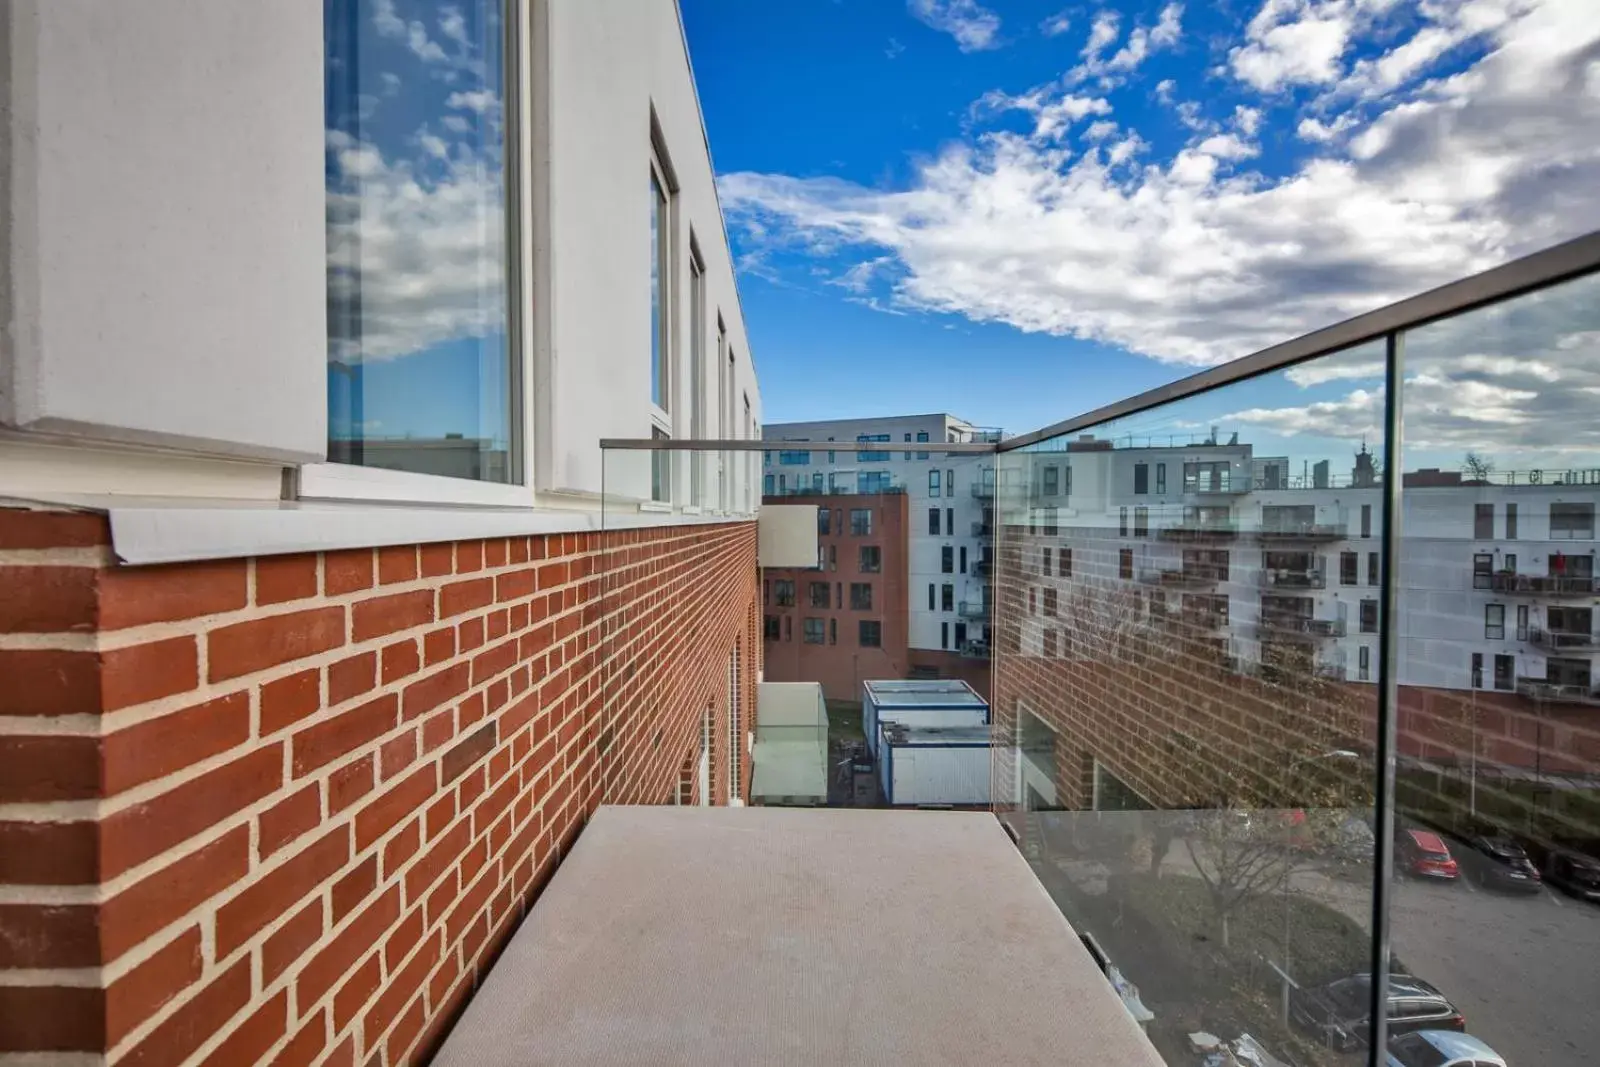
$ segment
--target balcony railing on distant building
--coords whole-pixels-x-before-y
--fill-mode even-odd
[[[1518,677],[1516,681],[1516,693],[1539,702],[1563,704],[1600,704],[1600,692],[1586,684],[1554,682],[1547,679],[1531,677]]]
[[[1281,613],[1266,613],[1261,616],[1260,627],[1264,635],[1271,637],[1298,636],[1319,638],[1343,637],[1346,633],[1346,622],[1341,619],[1325,619]]]
[[[970,569],[970,575],[976,578],[987,579],[991,577],[993,572],[993,562],[989,559],[978,559],[971,564]]]
[[[1304,570],[1282,569],[1263,569],[1259,575],[1259,584],[1264,587],[1278,589],[1324,589],[1326,585],[1326,576],[1324,572],[1316,569]]]
[[[958,613],[962,618],[977,619],[984,619],[990,616],[992,606],[989,601],[981,600],[971,601],[963,600],[958,603]]]
[[[1533,627],[1529,629],[1528,641],[1554,651],[1592,651],[1600,647],[1600,636],[1587,632],[1580,632]]]
[[[1143,583],[1156,585],[1166,588],[1199,588],[1214,585],[1223,579],[1223,574],[1217,569],[1204,567],[1183,569],[1148,569],[1140,572],[1139,579]]]
[[[991,481],[985,481],[981,479],[973,482],[971,486],[971,494],[974,498],[983,499],[992,499],[995,495],[995,484]]]
[[[1486,587],[1481,574],[1473,577],[1473,587],[1511,595],[1538,596],[1588,596],[1600,594],[1600,580],[1590,576],[1541,575],[1529,575],[1500,572],[1489,575]]]
[[[972,525],[972,537],[984,538],[993,536],[993,525],[980,521],[975,521]]]
[[[959,655],[965,658],[988,660],[991,656],[991,646],[987,641],[973,640],[964,643],[958,651]]]
[[[800,485],[777,487],[771,492],[763,493],[765,497],[870,495],[903,495],[908,491],[903,484],[893,483],[871,483],[864,485],[851,484],[820,487],[809,485]]]
[[[1260,529],[1256,535],[1261,542],[1321,542],[1343,540],[1349,535],[1345,524],[1299,523]]]
[[[1176,542],[1196,542],[1234,540],[1239,536],[1239,530],[1236,524],[1231,523],[1191,521],[1179,523],[1161,528],[1158,532],[1159,539]]]

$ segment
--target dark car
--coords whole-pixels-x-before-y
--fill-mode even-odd
[[[1432,831],[1420,829],[1404,829],[1396,837],[1395,868],[1413,876],[1436,879],[1453,880],[1458,877],[1459,870],[1457,862],[1440,836]]]
[[[1545,858],[1544,878],[1546,882],[1571,896],[1587,901],[1600,903],[1600,859],[1568,849],[1555,848],[1549,851]]]
[[[1297,1027],[1312,1034],[1329,1047],[1347,1051],[1366,1044],[1369,1039],[1371,988],[1371,977],[1363,974],[1337,980],[1324,986],[1301,989],[1291,998],[1291,1019]],[[1465,1030],[1466,1019],[1438,990],[1425,981],[1408,975],[1391,974],[1388,986],[1388,1034],[1395,1035],[1420,1030]]]
[[[1473,853],[1470,874],[1474,881],[1483,886],[1528,893],[1540,893],[1542,886],[1542,878],[1537,868],[1522,845],[1511,838],[1501,835],[1480,835],[1467,838],[1466,843]]]

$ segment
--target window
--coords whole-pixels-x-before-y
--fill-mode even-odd
[[[820,645],[825,643],[825,632],[824,619],[819,617],[805,617],[803,621],[803,643]]]
[[[780,630],[780,625],[779,618],[775,616],[767,615],[764,618],[764,639],[770,642],[779,640]]]
[[[1028,592],[1028,611],[1030,615],[1037,614],[1037,589],[1030,586]]]
[[[837,544],[829,544],[828,549],[829,562],[828,565],[830,571],[837,571]]]
[[[1144,506],[1135,506],[1134,511],[1134,517],[1133,536],[1138,537],[1149,537],[1149,509]]]
[[[858,643],[860,647],[881,647],[881,622],[874,620],[861,620],[858,625]]]
[[[948,612],[955,610],[954,595],[954,588],[953,584],[945,583],[941,585],[941,611]]]
[[[1494,524],[1494,505],[1490,503],[1476,503],[1474,507],[1474,539],[1492,539]]]
[[[1352,586],[1357,584],[1358,560],[1358,553],[1351,551],[1340,552],[1340,585]]]
[[[882,568],[881,551],[880,546],[872,545],[864,545],[859,548],[859,570],[863,573],[880,573]]]
[[[818,534],[821,536],[827,536],[831,535],[830,509],[824,508],[818,508]]]
[[[936,498],[940,496],[941,473],[939,469],[933,469],[928,472],[928,492],[930,497]]]
[[[1376,552],[1367,552],[1367,574],[1366,583],[1370,586],[1377,586],[1380,582],[1380,555]]]
[[[1047,496],[1054,496],[1059,495],[1059,485],[1060,473],[1058,467],[1053,465],[1045,467],[1043,471],[1042,488],[1043,494]]]
[[[1529,607],[1525,605],[1518,605],[1516,611],[1516,623],[1517,631],[1516,636],[1518,641],[1527,641],[1529,636]],[[1555,623],[1554,610],[1552,608],[1551,630],[1559,629]]]
[[[1210,461],[1208,462],[1186,462],[1183,466],[1184,492],[1189,493],[1193,492],[1208,493],[1228,493],[1231,487],[1232,467],[1228,461]]]
[[[956,564],[956,569],[963,574],[967,573],[967,545],[962,545],[960,549],[961,555],[961,561]]]
[[[1072,573],[1072,549],[1068,547],[1064,547],[1060,549],[1058,557],[1058,575],[1063,576],[1070,577]]]
[[[1057,536],[1059,531],[1058,520],[1058,507],[1051,505],[1043,509],[1043,518],[1044,524],[1042,533],[1046,536]]]
[[[1156,463],[1156,482],[1155,491],[1158,495],[1162,495],[1166,493],[1166,463]]]
[[[1503,560],[1502,569],[1511,573],[1515,573],[1517,569],[1517,556],[1513,553],[1506,553]]]
[[[950,648],[950,624],[942,621],[939,625],[939,648]]]
[[[829,618],[829,645],[837,645],[837,618]]]
[[[857,462],[878,462],[890,460],[891,454],[887,451],[870,450],[866,451],[858,449],[856,456]],[[881,434],[871,435],[861,434],[856,437],[858,444],[869,443],[887,442],[891,439],[889,434]]]
[[[872,610],[872,592],[873,588],[870,583],[850,583],[850,604],[851,610]]]
[[[843,582],[835,582],[834,586],[835,594],[835,600],[834,605],[836,609],[842,610],[844,606]]]
[[[944,496],[956,496],[956,472],[952,470],[946,469],[944,473]]]
[[[1372,507],[1369,503],[1361,505],[1360,520],[1360,536],[1363,538],[1371,538],[1372,513]]]
[[[936,610],[936,587],[935,583],[928,583],[928,610],[932,611]]]
[[[786,642],[792,640],[792,616],[782,616],[783,626],[783,638]]]
[[[667,451],[651,451],[652,499],[658,502],[667,502],[671,500],[671,476],[674,453]],[[658,426],[652,428],[652,439],[664,440],[670,437],[666,431]],[[780,478],[780,492],[782,491]]]
[[[1505,539],[1510,540],[1518,539],[1518,504],[1509,501],[1506,505],[1505,520]]]
[[[1119,577],[1123,579],[1133,579],[1133,550],[1127,548],[1119,550]]]
[[[774,475],[770,474],[764,474],[763,481],[763,495],[768,497],[775,495],[775,482]]]
[[[1493,556],[1489,553],[1478,553],[1473,555],[1473,577],[1472,588],[1477,589],[1490,589],[1492,584]]]
[[[1378,602],[1374,599],[1362,599],[1359,605],[1359,628],[1362,633],[1374,634],[1378,632]]]
[[[965,646],[967,638],[967,624],[963,622],[956,622],[953,629],[955,645],[958,650]]]
[[[827,462],[831,465],[836,463],[836,451],[830,449],[827,453]],[[832,442],[836,439],[829,436],[828,441]]]
[[[1043,614],[1048,617],[1056,617],[1058,605],[1058,591],[1053,587],[1046,587],[1043,591]]]
[[[1119,510],[1119,536],[1124,537],[1128,536],[1128,508],[1122,505]]]
[[[940,533],[940,508],[931,506],[928,510],[928,535],[937,537]]]
[[[1045,629],[1042,635],[1042,647],[1043,657],[1047,659],[1053,659],[1057,657],[1057,641],[1056,632],[1051,629]]]
[[[1483,653],[1472,653],[1470,659],[1471,678],[1470,683],[1473,689],[1483,688]]]
[[[1551,503],[1550,508],[1550,539],[1555,540],[1594,539],[1594,503]]]
[[[1070,496],[1072,492],[1072,469],[1069,463],[1063,469],[1063,479],[1064,477],[1063,489],[1064,495]]]
[[[903,454],[903,459],[909,461],[912,457],[912,451],[905,451]],[[904,441],[908,443],[912,441],[912,436],[910,432],[906,432],[904,435]]]
[[[1505,636],[1505,609],[1503,604],[1490,604],[1485,606],[1485,638],[1493,640],[1503,640]]]
[[[916,434],[916,441],[920,443],[927,443],[929,440],[929,434],[925,431],[921,431]],[[917,451],[917,459],[925,460],[929,458],[929,453],[926,451]]]
[[[782,607],[789,607],[795,604],[795,582],[790,579],[776,579],[774,583],[775,605]]]
[[[1366,681],[1370,680],[1370,648],[1366,646],[1360,646],[1358,649],[1358,681]]]
[[[954,536],[954,525],[953,508],[946,508],[945,513],[945,536]]]
[[[831,599],[830,583],[826,581],[811,581],[809,585],[809,602],[811,607],[825,609],[829,607]]]
[[[891,474],[887,471],[865,471],[857,473],[857,492],[861,494],[875,494],[889,492],[893,486]]]
[[[871,536],[873,529],[873,513],[871,509],[859,508],[852,508],[850,512],[850,524],[852,536]]]
[[[1494,658],[1494,675],[1493,682],[1495,690],[1514,690],[1514,656],[1509,654],[1496,654]]]
[[[1042,551],[1041,567],[1040,574],[1048,577],[1052,572],[1052,549],[1049,547],[1044,547]]]
[[[1136,463],[1134,467],[1134,483],[1133,492],[1137,495],[1149,494],[1149,463]]]
[[[947,574],[954,573],[954,554],[952,546],[946,545],[941,547],[941,572]]]
[[[664,414],[671,411],[671,346],[672,326],[670,313],[673,270],[670,234],[670,204],[667,185],[659,159],[652,158],[650,170],[651,222],[651,274],[650,278],[652,367],[651,388],[652,403]]]

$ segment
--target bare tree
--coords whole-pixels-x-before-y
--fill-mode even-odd
[[[1477,482],[1486,482],[1495,469],[1493,462],[1474,451],[1468,451],[1462,460],[1462,471],[1471,480]]]
[[[1183,837],[1184,846],[1206,891],[1218,923],[1219,940],[1223,948],[1230,947],[1230,918],[1251,901],[1280,889],[1292,870],[1284,844],[1283,829],[1273,821],[1246,810],[1224,807],[1192,814]]]

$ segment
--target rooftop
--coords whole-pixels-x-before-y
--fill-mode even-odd
[[[867,694],[879,708],[943,706],[983,706],[988,702],[968,684],[958,679],[941,679],[937,680],[875,680],[862,683]]]

